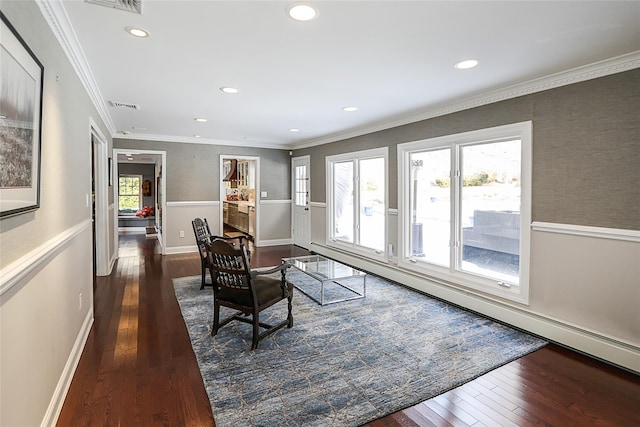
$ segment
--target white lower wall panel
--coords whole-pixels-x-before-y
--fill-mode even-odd
[[[4,286],[0,302],[0,426],[32,426],[53,424],[59,413],[93,318],[92,243],[91,222],[87,220],[72,231],[63,233],[42,246],[42,253],[35,259],[32,252],[2,271],[2,281],[11,280],[10,286]],[[17,272],[13,265],[28,267]]]
[[[328,247],[326,243],[326,207],[320,203],[312,203],[312,241],[311,250],[338,259],[477,312],[634,371],[640,373],[640,232],[633,230],[616,230],[560,224],[534,223],[532,228],[530,302],[528,306],[482,294],[466,288],[442,283],[398,267],[394,256],[389,252],[389,263],[379,262]],[[398,243],[397,234],[390,227],[388,237],[395,253]],[[395,223],[398,217],[390,215],[389,224]]]
[[[220,203],[216,201],[192,201],[190,202],[167,202],[166,223],[166,230],[162,230],[166,238],[166,246],[165,253],[169,254],[174,253],[189,252],[188,248],[192,248],[195,252],[197,249],[191,221],[196,218],[207,219],[212,233],[216,235],[220,235]],[[181,238],[181,232],[185,235]]]

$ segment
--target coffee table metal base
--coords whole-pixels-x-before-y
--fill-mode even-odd
[[[358,299],[366,297],[366,276],[362,276],[362,293],[356,290],[351,287],[339,282],[335,280],[329,281],[324,281],[316,279],[320,284],[320,301],[314,296],[307,292],[301,287],[294,283],[293,286],[301,292],[317,303],[324,306],[329,304],[341,302]],[[340,286],[353,294],[353,296],[327,300],[325,297],[325,285],[330,282]]]
[[[306,289],[299,284],[293,283],[294,287],[311,299],[322,306],[330,304],[358,299],[366,297],[366,280],[367,274],[356,269],[318,255],[308,256],[289,258],[284,258],[283,261],[289,263],[297,270],[317,282],[319,282],[320,288],[319,298],[316,292],[311,293],[308,287]],[[345,291],[339,292],[340,296],[332,298],[326,294],[327,287],[333,286],[337,285]]]

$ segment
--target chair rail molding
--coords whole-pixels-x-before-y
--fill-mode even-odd
[[[640,231],[636,230],[617,229],[600,227],[565,224],[542,222],[535,221],[531,226],[533,231],[571,235],[614,240],[619,240],[640,243]]]
[[[167,201],[166,203],[167,207],[183,207],[204,206],[219,206],[221,202],[219,201]]]
[[[57,256],[62,249],[77,236],[87,229],[91,227],[91,219],[87,219],[66,230],[38,247],[27,253],[17,260],[0,270],[0,296],[4,294],[32,272],[37,271],[44,265]]]

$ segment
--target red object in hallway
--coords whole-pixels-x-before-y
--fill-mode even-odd
[[[154,212],[154,208],[151,206],[142,206],[144,207],[136,212],[136,216],[144,218],[151,216],[153,216]]]

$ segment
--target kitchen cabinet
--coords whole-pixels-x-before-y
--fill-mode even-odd
[[[255,206],[249,206],[248,221],[249,219],[248,232],[251,236],[255,238],[256,236],[255,232],[256,228],[256,215]]]
[[[236,204],[230,203],[228,209],[228,219],[227,223],[233,227],[238,229],[238,205]]]
[[[239,161],[237,165],[237,178],[239,187],[247,187],[249,183],[249,175],[248,171],[249,167],[249,161]]]
[[[253,235],[250,230],[255,227],[255,207],[245,202],[225,201],[223,204],[223,222],[227,225],[244,232]],[[254,216],[253,227],[251,225],[250,216]],[[249,214],[253,209],[253,215]]]

